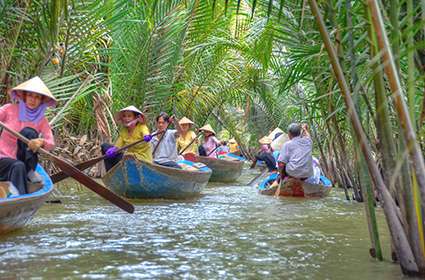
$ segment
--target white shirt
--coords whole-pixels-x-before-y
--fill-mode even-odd
[[[178,155],[176,141],[178,134],[176,130],[174,130],[168,129],[163,136],[164,138],[159,144],[158,148],[153,155],[153,160],[156,162],[160,163],[164,163],[170,161],[177,161],[178,159]],[[158,136],[156,136],[152,138],[151,142],[152,146],[152,150],[155,150],[155,148],[158,144],[159,141]]]
[[[279,156],[278,161],[286,163],[286,173],[291,176],[297,178],[307,178],[313,175],[312,156],[312,148],[313,144],[310,137],[302,137],[298,136],[284,143],[280,152]]]

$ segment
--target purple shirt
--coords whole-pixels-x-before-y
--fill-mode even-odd
[[[220,145],[220,141],[214,136],[209,136],[202,146],[203,146],[206,152],[206,153],[209,157],[216,158],[217,156],[217,150],[216,147]],[[215,149],[216,149],[213,153],[212,151]]]

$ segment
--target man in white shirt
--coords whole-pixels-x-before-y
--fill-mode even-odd
[[[312,154],[313,143],[309,133],[307,125],[305,123],[302,127],[296,123],[291,123],[288,128],[288,135],[290,140],[283,144],[278,160],[279,168],[281,169],[282,179],[287,176],[299,179],[304,180],[313,175]]]
[[[179,159],[179,154],[178,156],[176,141],[182,131],[177,119],[173,116],[169,117],[166,113],[162,112],[157,116],[156,120],[157,130],[155,133],[165,132],[162,134],[158,134],[152,138],[151,142],[153,153],[153,157],[154,163],[165,166],[169,167],[178,168],[182,168],[176,163]],[[173,123],[176,129],[168,129],[169,123]],[[161,142],[161,137],[163,139]]]

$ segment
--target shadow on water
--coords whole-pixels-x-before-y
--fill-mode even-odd
[[[31,223],[24,229],[0,238],[0,272],[3,277],[21,278],[38,277],[48,278],[131,279],[173,278],[210,279],[258,278],[281,279],[398,279],[402,277],[398,266],[387,261],[380,263],[371,259],[368,254],[369,241],[363,210],[363,205],[345,201],[341,193],[335,190],[329,198],[318,200],[282,199],[259,195],[254,187],[245,186],[256,174],[246,171],[238,183],[229,185],[210,184],[202,196],[187,201],[153,200],[135,200],[136,210],[134,215],[125,214],[92,194],[80,189],[76,195],[75,186],[61,187],[65,194],[62,198],[63,204],[45,205]],[[384,244],[388,244],[388,236],[383,223],[380,224]],[[378,215],[383,222],[382,213],[378,211]]]

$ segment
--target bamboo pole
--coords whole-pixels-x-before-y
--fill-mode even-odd
[[[370,251],[371,256],[376,258],[382,262],[383,258],[378,228],[375,210],[375,197],[371,187],[370,186],[370,181],[366,175],[367,171],[367,167],[361,154],[359,147],[357,147],[356,152],[360,159],[359,163],[360,171],[360,177],[359,175],[360,185],[363,196],[365,200],[364,204],[367,221],[368,228],[370,236],[372,247]]]
[[[316,0],[309,0],[310,7],[318,25],[321,36],[324,43],[335,75],[347,108],[347,112],[349,116],[362,151],[367,163],[369,172],[375,186],[381,194],[383,201],[383,207],[392,238],[394,242],[400,261],[401,267],[404,273],[413,274],[418,273],[418,269],[408,240],[401,223],[397,216],[397,212],[395,203],[385,185],[376,163],[372,157],[372,152],[366,136],[361,125],[352,100],[351,94],[334,48],[331,42],[329,34],[326,28],[317,4]]]
[[[410,236],[414,254],[419,268],[423,272],[425,272],[425,260],[424,256],[425,250],[422,213],[421,212],[422,209],[419,197],[420,192],[414,172],[411,172],[412,176],[412,188],[407,191],[409,195],[406,199],[406,204],[408,204],[408,214],[407,218],[408,222]],[[415,115],[416,111],[415,106],[415,75],[414,52],[414,18],[413,20],[414,14],[413,0],[406,0],[407,12],[407,24],[406,28],[407,34],[407,67],[408,65],[407,74],[407,92],[409,107],[410,117],[413,123],[414,128],[416,131],[416,119]]]
[[[398,116],[409,154],[415,173],[417,182],[420,189],[422,204],[425,204],[425,165],[423,155],[417,140],[416,133],[412,123],[408,109],[402,95],[402,90],[398,75],[391,51],[378,4],[376,0],[367,0],[367,4],[371,13],[372,21],[378,41],[379,48],[382,49],[384,70],[387,76],[393,99],[395,109],[398,115]]]
[[[410,189],[410,182],[409,175],[403,173],[401,178],[395,170],[396,162],[395,163],[396,154],[396,146],[393,140],[393,134],[391,125],[390,116],[385,89],[383,72],[378,62],[373,62],[372,65],[374,90],[375,94],[376,120],[377,135],[380,142],[378,148],[382,156],[383,172],[383,178],[386,185],[389,189],[393,197],[398,199],[400,209],[403,214],[402,224],[406,225],[406,211],[405,200],[402,195],[403,189]],[[370,45],[370,52],[371,60],[374,61],[374,57],[379,54],[375,33],[372,24],[368,24],[368,33]],[[395,263],[397,260],[397,255],[394,249],[395,247],[393,242],[391,242],[391,253],[392,259]],[[370,14],[368,10],[366,9],[367,18],[365,19],[370,23],[371,21]],[[406,167],[407,163],[402,165]],[[401,183],[403,179],[403,184]]]
[[[400,10],[400,5],[399,0],[389,0],[389,17],[392,29],[391,30],[391,34],[392,50],[394,54],[394,60],[398,70],[399,68],[400,70],[400,37],[401,39],[400,30],[399,18]]]
[[[347,186],[348,184],[344,171],[345,169],[342,163],[340,158],[340,154],[336,149],[335,141],[331,141],[330,144],[330,148],[332,148],[334,156],[337,166],[339,166],[339,171],[337,175],[339,175],[340,180],[339,180],[344,190],[346,200],[351,201]],[[329,135],[332,135],[332,131],[330,128],[329,123],[327,120],[326,125]],[[340,153],[344,155],[346,154],[344,153]]]
[[[376,258],[382,262],[383,258],[378,229],[375,210],[375,196],[370,183],[370,180],[367,176],[367,168],[364,157],[362,156],[359,144],[356,140],[352,125],[350,131],[354,141],[355,155],[355,165],[358,172],[358,178],[362,197],[364,200],[364,204],[368,229],[371,242],[370,256]],[[355,46],[353,36],[353,30],[351,12],[351,0],[346,0],[346,17],[349,41],[349,53],[351,68],[351,88],[353,91],[354,96],[353,96],[357,114],[361,117],[361,113],[358,95],[356,63],[357,60],[354,51]],[[367,103],[368,100],[365,94],[362,95]],[[373,113],[370,107],[369,111]]]

